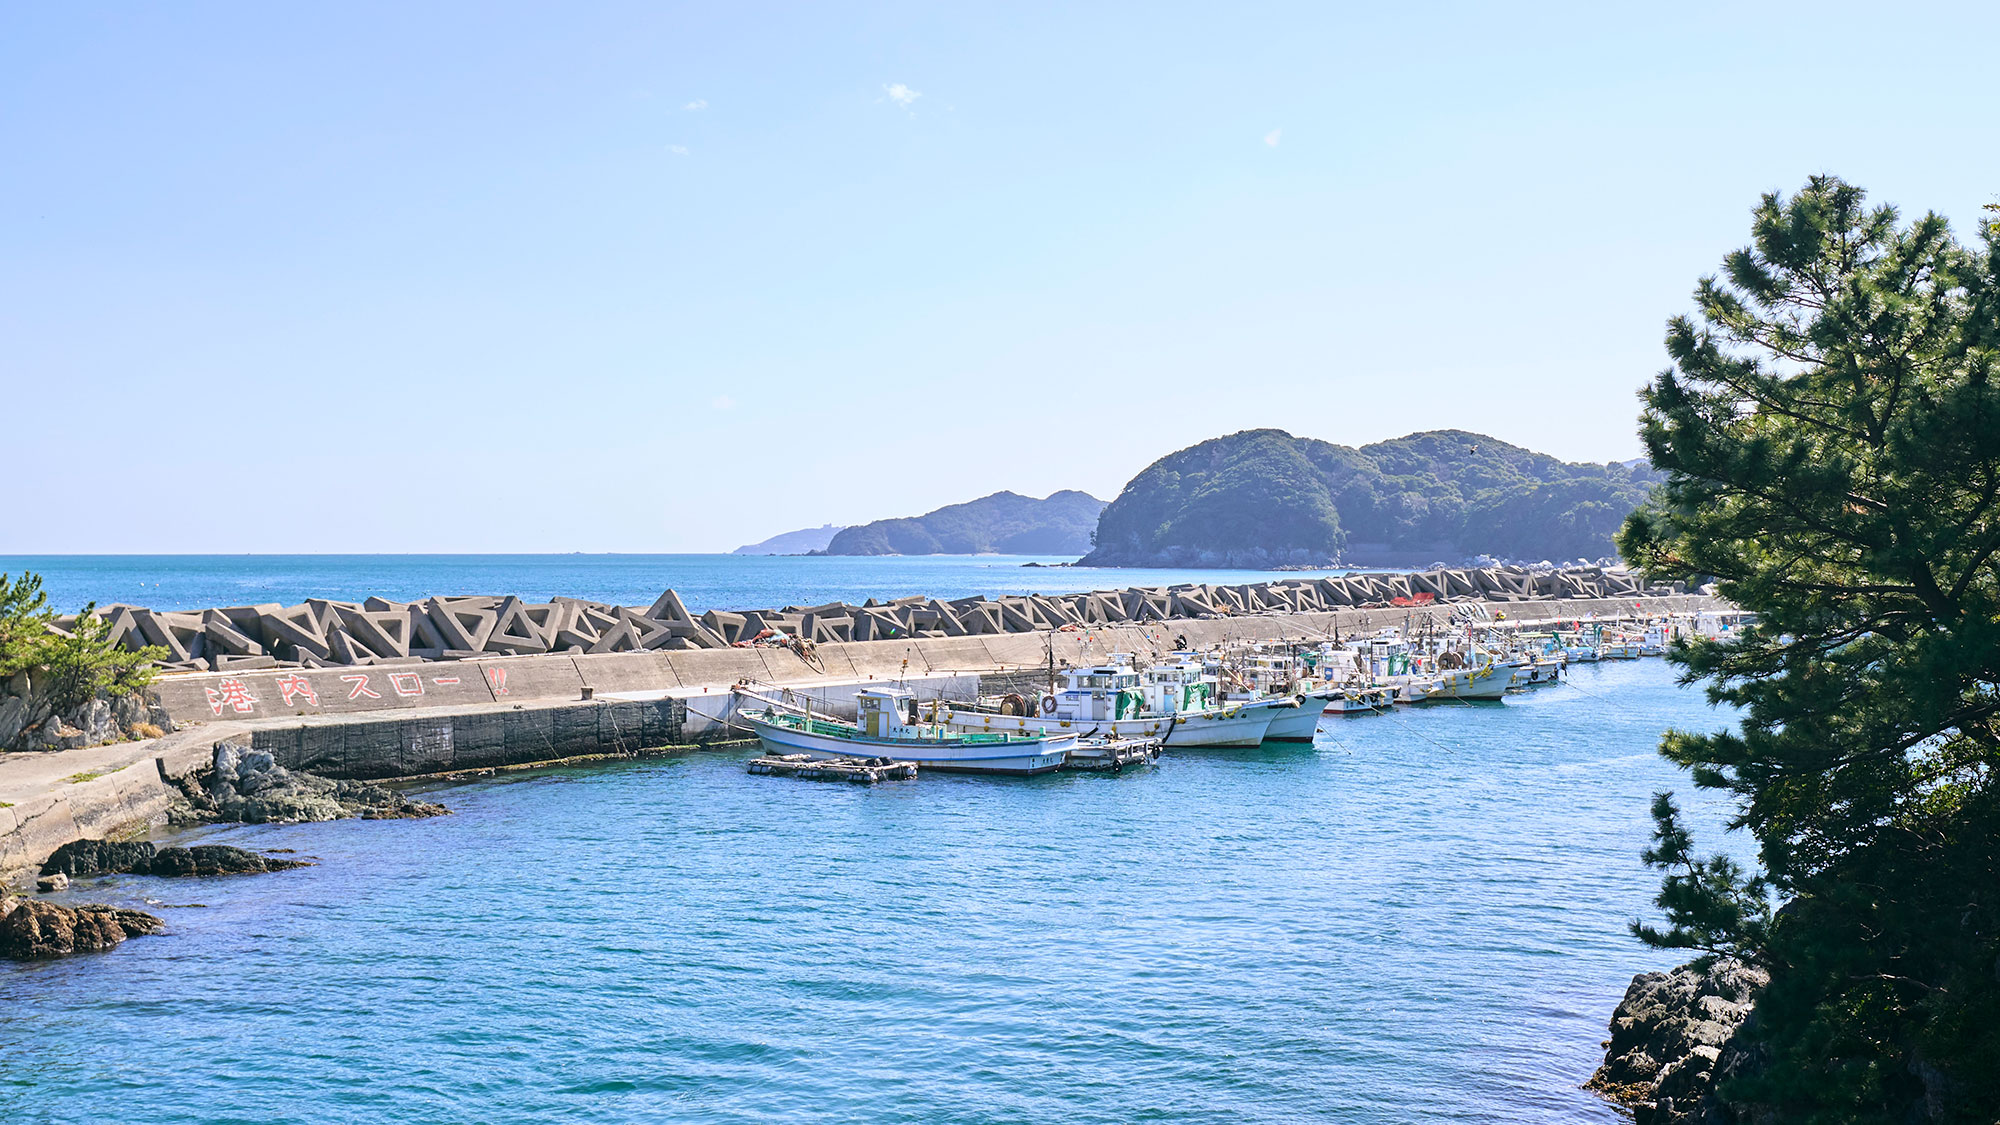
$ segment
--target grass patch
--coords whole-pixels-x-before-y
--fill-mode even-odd
[[[0,808],[10,808],[15,806],[12,802],[8,802],[0,801]]]
[[[97,779],[105,775],[101,772],[81,772],[71,775],[64,780],[67,782],[73,784],[83,783]]]
[[[165,732],[157,725],[146,722],[139,722],[132,727],[132,731],[135,736],[145,739],[156,739],[164,736]]]

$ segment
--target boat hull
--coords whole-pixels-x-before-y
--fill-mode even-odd
[[[1224,710],[1186,713],[1178,715],[1165,739],[1165,744],[1169,749],[1255,747],[1263,743],[1272,721],[1273,708],[1229,708]]]
[[[1504,698],[1507,689],[1513,685],[1516,666],[1504,662],[1477,668],[1453,670],[1440,673],[1423,681],[1413,681],[1405,686],[1405,698],[1412,703],[1451,700],[1498,700]]]
[[[1535,686],[1559,681],[1563,665],[1555,661],[1538,661],[1523,664],[1515,669],[1513,682],[1516,687]]]
[[[1253,747],[1262,743],[1271,724],[1271,708],[1230,707],[1223,710],[1117,720],[1074,720],[1028,716],[1010,716],[981,711],[944,710],[939,719],[953,730],[984,733],[1037,733],[1128,738],[1158,738],[1167,748],[1180,749],[1199,747]]]
[[[939,721],[952,729],[972,733],[1036,734],[1111,737],[1126,739],[1163,738],[1171,722],[1170,718],[1162,716],[1113,720],[1077,720],[1030,716],[1003,715],[990,712],[947,708],[939,712]]]
[[[1326,715],[1352,715],[1373,714],[1392,709],[1394,700],[1391,689],[1384,688],[1344,690],[1333,695],[1327,702],[1322,713]]]
[[[1296,707],[1273,707],[1273,718],[1263,737],[1265,741],[1296,742],[1310,742],[1314,739],[1325,708],[1334,695],[1329,692],[1308,693]]]
[[[777,753],[804,753],[817,758],[865,757],[878,756],[917,763],[920,770],[1029,776],[1060,770],[1077,739],[1072,733],[1039,739],[1003,742],[976,742],[953,740],[883,739],[833,736],[765,722],[754,716],[745,716],[767,750]]]

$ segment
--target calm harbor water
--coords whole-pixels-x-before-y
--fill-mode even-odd
[[[122,877],[80,887],[77,898],[152,903],[171,930],[100,955],[0,968],[0,1116],[32,1122],[1053,1121],[1615,1122],[1619,1115],[1577,1088],[1597,1062],[1606,1020],[1632,973],[1673,963],[1628,938],[1625,922],[1646,912],[1656,879],[1639,864],[1651,791],[1689,786],[1652,752],[1663,726],[1723,723],[1658,660],[1580,668],[1573,683],[1494,703],[1327,722],[1316,745],[1177,755],[1123,776],[1060,775],[1024,781],[937,776],[867,788],[747,776],[743,750],[528,774],[430,789],[455,815],[426,821],[211,828],[192,838],[306,853],[318,866],[265,876],[175,881]]]

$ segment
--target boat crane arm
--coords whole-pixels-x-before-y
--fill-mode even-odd
[[[840,723],[846,721],[830,715],[815,713],[808,707],[769,697],[756,692],[741,684],[732,686],[732,694],[755,700],[775,709],[803,715],[810,719]]]

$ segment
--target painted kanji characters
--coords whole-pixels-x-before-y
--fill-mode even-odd
[[[221,681],[213,687],[203,688],[214,716],[220,716],[226,706],[240,714],[252,712],[258,701],[241,680],[233,677]]]
[[[303,696],[308,704],[315,707],[319,706],[317,695],[304,675],[293,673],[278,680],[276,685],[282,694],[284,705],[290,706],[295,696]]]

